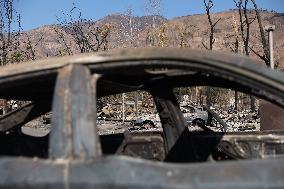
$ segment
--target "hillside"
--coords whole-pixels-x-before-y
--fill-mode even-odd
[[[209,36],[209,32],[207,16],[206,14],[193,15],[178,17],[168,20],[160,16],[155,16],[155,32],[152,28],[152,24],[153,16],[132,17],[132,40],[134,43],[130,43],[130,37],[129,16],[119,14],[109,15],[97,21],[88,24],[88,25],[99,26],[107,24],[113,25],[113,27],[108,38],[108,49],[120,48],[124,48],[132,46],[137,47],[150,46],[146,42],[146,38],[150,35],[156,36],[155,46],[159,46],[158,42],[161,32],[164,41],[163,46],[174,47],[180,46],[181,42],[188,48],[195,48],[204,49],[202,42],[206,45],[208,44]],[[29,36],[32,42],[36,43],[41,36],[43,37],[39,44],[35,48],[37,57],[42,58],[59,55],[58,54],[59,49],[63,47],[59,40],[54,28],[65,34],[66,41],[71,44],[74,40],[71,34],[59,25],[47,25],[27,32],[21,37]],[[215,37],[214,50],[218,50],[230,52],[232,51],[230,47],[234,43],[235,37],[234,30],[232,25],[234,17],[238,21],[239,18],[237,10],[228,11],[212,14],[213,22],[221,18],[221,19],[216,26],[215,31]],[[264,26],[268,24],[274,24],[276,28],[274,35],[275,60],[280,64],[279,66],[282,70],[284,67],[284,14],[274,13],[276,12],[260,11],[262,20]],[[260,36],[257,20],[255,20],[251,26],[250,46],[256,51],[261,53],[262,51]],[[75,47],[72,47],[75,52],[78,52]],[[252,12],[248,16],[253,17]],[[253,53],[250,54],[254,57]]]

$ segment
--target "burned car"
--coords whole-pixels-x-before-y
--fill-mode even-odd
[[[166,49],[132,49],[64,57],[3,67],[0,72],[0,98],[27,101],[27,103],[2,116],[0,120],[0,143],[1,149],[0,168],[0,188],[145,188],[284,188],[284,167],[283,163],[284,143],[283,132],[273,130],[245,132],[228,132],[228,126],[212,109],[207,109],[208,115],[214,118],[224,130],[216,131],[204,125],[201,131],[189,131],[173,89],[177,87],[200,86],[208,86],[228,88],[251,94],[268,101],[279,107],[284,107],[284,74],[267,68],[246,57],[215,52],[164,48]],[[161,120],[161,131],[151,132],[128,132],[99,135],[96,103],[98,98],[137,90],[146,91],[152,96]],[[26,135],[20,131],[25,124],[51,111],[51,119],[50,132],[44,136],[36,137]]]
[[[193,124],[193,125],[197,124],[200,125],[204,125],[208,124],[208,112],[201,109],[193,106],[191,105],[187,105],[185,106],[181,106],[180,108],[183,113],[184,118],[187,124],[188,123],[189,125]]]

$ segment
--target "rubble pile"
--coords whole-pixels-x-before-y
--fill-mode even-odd
[[[220,117],[229,127],[227,128],[227,132],[232,132],[251,131],[259,131],[260,129],[260,116],[258,112],[250,112],[249,110],[245,110],[236,112],[228,111],[215,110],[216,112]],[[219,123],[217,123],[217,128],[219,128],[221,127]]]
[[[148,104],[140,105],[139,112],[136,112],[133,106],[125,106],[125,116],[123,120],[122,115],[122,111],[121,104],[118,103],[114,104],[107,104],[99,109],[97,114],[98,118],[97,122],[98,130],[98,134],[103,135],[118,133],[122,133],[127,130],[130,132],[157,131],[162,131],[160,119],[158,113],[154,111],[156,108]],[[232,111],[226,111],[219,109],[212,109],[228,126],[226,132],[258,131],[260,130],[260,117],[258,112],[251,112],[247,110],[240,111],[236,112]],[[202,118],[205,122],[205,127],[217,132],[223,131],[222,128],[223,128],[221,124],[213,118],[211,124],[209,120],[208,112],[200,107],[192,105],[180,107],[185,117],[190,119],[186,119],[188,127],[190,131],[199,131],[204,130],[198,124],[191,122],[196,118]],[[32,128],[42,130],[46,132],[50,131],[51,113],[49,113],[41,117],[26,124],[23,128],[24,131],[28,131]]]
[[[100,135],[101,134],[108,134],[120,132],[124,132],[125,130],[138,132],[136,131],[155,130],[162,130],[160,120],[158,114],[153,111],[153,107],[147,106],[140,109],[138,116],[136,116],[134,107],[127,107],[125,110],[125,119],[123,120],[121,116],[121,105],[119,106],[104,106],[98,114],[99,118],[98,125]],[[260,117],[258,112],[253,112],[253,113],[248,110],[244,110],[236,112],[232,111],[226,111],[219,109],[212,109],[228,126],[226,132],[258,131],[259,131],[260,127]],[[183,109],[189,108],[196,107],[190,104],[187,108],[186,106],[181,107],[183,111],[185,117],[191,117],[198,118],[199,115],[201,119],[203,114],[207,112],[200,107],[195,109],[194,113],[189,109],[186,111]],[[208,120],[204,120],[206,124],[205,126],[212,130],[217,132],[224,131],[222,125],[217,121],[213,118],[211,125]],[[203,130],[201,127],[189,121],[187,123],[190,131],[196,131]],[[204,116],[209,120],[208,116]]]
[[[97,124],[98,128],[98,134],[101,135],[105,135],[118,133],[122,133],[127,130],[127,129],[126,125],[122,122],[118,121],[99,120],[98,120]]]
[[[133,113],[124,120],[120,119],[99,119],[97,123],[99,136],[100,135],[104,135],[118,133],[122,133],[127,130],[131,132],[155,131],[162,131],[161,123],[158,114],[148,113],[149,114],[144,114],[139,116],[135,116]]]
[[[112,134],[117,133],[121,133],[127,130],[131,132],[142,132],[146,130],[149,131],[161,131],[161,123],[158,115],[155,111],[156,109],[152,100],[145,95],[144,101],[138,101],[139,107],[137,113],[134,107],[134,101],[131,101],[128,95],[128,101],[125,101],[124,114],[124,118],[122,112],[122,102],[112,103],[105,103],[105,106],[101,107],[98,107],[98,114],[97,112],[98,120],[98,133],[101,135]]]
[[[27,123],[22,127],[21,126],[21,130],[24,134],[32,136],[40,137],[45,136],[50,132],[51,126],[51,118],[52,114],[50,112],[46,114],[41,116],[38,118],[31,121]]]

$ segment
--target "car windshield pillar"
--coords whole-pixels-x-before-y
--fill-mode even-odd
[[[76,65],[68,65],[61,69],[58,74],[52,108],[53,112],[52,121],[52,129],[50,135],[50,157],[56,159],[91,159],[101,155],[101,147],[97,132],[96,121],[96,106],[94,90],[96,83],[96,77],[92,77],[89,70],[86,66]]]
[[[184,118],[176,98],[173,92],[172,88],[163,86],[164,87],[160,87],[156,86],[150,90],[154,98],[156,105],[161,121],[163,129],[164,140],[165,150],[166,156],[165,161],[178,162],[186,162],[190,160],[195,158],[196,155],[194,150],[192,151],[184,150],[185,147],[189,145],[190,146],[192,145],[190,136],[188,128],[186,126]]]

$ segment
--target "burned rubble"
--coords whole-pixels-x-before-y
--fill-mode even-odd
[[[138,114],[133,106],[133,103],[128,103],[125,108],[125,119],[122,118],[122,103],[115,101],[112,103],[107,103],[104,107],[99,107],[97,115],[98,117],[97,123],[99,135],[104,135],[122,133],[126,131],[133,132],[156,131],[162,132],[161,122],[158,114],[155,110],[152,102],[143,103],[139,109]],[[228,126],[226,132],[260,131],[260,118],[259,111],[252,112],[249,110],[233,111],[235,110],[223,110],[219,108],[211,108],[211,111],[215,112]],[[180,107],[183,114],[189,130],[192,131],[202,131],[203,129],[198,122],[194,122],[197,119],[205,120],[202,124],[211,130],[217,132],[223,131],[222,126],[216,119],[208,117],[210,113],[199,105],[190,101],[183,101],[181,107]],[[41,136],[48,134],[51,128],[51,119],[52,113],[48,113],[24,125],[21,130],[25,134],[29,134]]]
[[[256,112],[250,112],[249,110],[245,110],[236,112],[233,112],[213,110],[213,111],[217,111],[216,112],[220,117],[228,126],[226,129],[226,132],[233,132],[254,131],[259,131],[260,129],[260,117],[258,113]],[[212,122],[214,122],[210,125],[207,125],[207,127],[214,131],[218,132],[223,131],[221,126],[220,123],[213,118]],[[202,130],[199,126],[193,125],[188,128],[192,131],[201,130]]]
[[[143,108],[146,113],[136,116],[133,109],[128,110],[127,116],[123,121],[121,118],[121,112],[117,111],[119,108],[115,107],[113,111],[111,108],[113,106],[108,106],[109,111],[106,107],[102,108],[102,111],[97,114],[106,116],[100,116],[98,122],[99,134],[107,134],[127,131],[162,131],[161,124],[158,114],[153,113],[152,108]],[[210,109],[213,111],[228,125],[226,132],[260,131],[260,116],[258,111],[252,112],[250,110],[234,111],[227,111],[219,109]],[[205,117],[204,114],[208,114],[210,113],[202,109],[199,105],[189,102],[188,104],[184,104],[181,109],[186,120],[187,125],[190,131],[195,131],[204,130],[193,120],[201,118],[204,119],[209,119],[207,115]],[[208,120],[204,120],[204,125],[214,131],[218,132],[223,131],[220,123],[213,118],[211,124]],[[195,112],[192,111],[192,107],[195,107]]]
[[[73,59],[63,59],[63,64],[59,65],[60,61],[56,60],[42,71],[36,63],[21,75],[14,71],[8,76],[4,73],[2,96],[11,99],[31,100],[30,106],[25,105],[2,117],[1,150],[1,164],[3,168],[1,174],[3,188],[22,186],[37,188],[41,182],[41,188],[50,188],[66,185],[66,179],[70,179],[70,186],[84,186],[105,188],[115,183],[122,183],[117,188],[132,187],[143,188],[150,175],[159,175],[149,188],[159,187],[163,178],[164,186],[168,186],[168,178],[176,182],[185,181],[181,188],[194,188],[196,178],[210,178],[205,186],[216,186],[216,179],[223,187],[235,180],[231,188],[237,188],[247,182],[247,186],[256,186],[260,179],[269,180],[274,184],[283,179],[281,157],[283,157],[283,132],[266,131],[260,132],[237,132],[239,131],[258,130],[259,116],[258,112],[250,112],[240,104],[239,111],[235,112],[221,105],[228,103],[225,94],[216,100],[224,103],[219,106],[199,106],[188,101],[180,105],[173,93],[176,86],[195,86],[201,84],[223,86],[226,82],[225,88],[230,86],[235,90],[239,89],[282,107],[284,90],[282,79],[265,68],[261,69],[254,69],[254,64],[249,65],[249,59],[222,55],[215,52],[197,53],[179,49],[171,55],[170,50],[157,50],[158,58],[151,49],[143,51],[137,49],[137,53],[127,55],[127,51],[122,51],[122,56],[128,58],[107,60],[112,56],[103,56],[106,60],[100,62],[102,57],[91,57],[76,60],[72,66]],[[42,137],[26,136],[19,132],[19,128],[25,130],[42,128],[53,131]],[[134,94],[126,97],[121,93],[144,89],[150,92],[155,102],[146,102],[149,98],[141,93],[136,104]],[[96,109],[96,97],[104,97],[108,95],[116,95],[113,100],[107,99]],[[144,69],[154,65],[160,70],[149,72]],[[4,134],[8,129],[14,129],[16,133]],[[138,185],[134,185],[133,181],[140,182],[142,177],[146,178]],[[132,68],[133,73],[125,72],[126,68]],[[31,123],[25,123],[40,116],[40,118]],[[205,93],[200,95],[196,93],[196,97],[205,97]],[[43,115],[51,110],[53,115]],[[101,85],[95,80],[100,76]],[[198,130],[205,130],[201,132],[189,132]],[[266,93],[257,93],[265,89]],[[8,95],[5,91],[11,92],[12,96]],[[213,180],[211,176],[220,176]],[[208,104],[201,100],[200,104]],[[221,173],[215,175],[217,169]],[[142,62],[138,56],[143,56]],[[165,61],[168,55],[170,61]],[[230,160],[229,162],[214,162]],[[58,174],[63,178],[57,179]],[[95,127],[97,124],[99,133]],[[261,186],[266,184],[262,181]]]
[[[109,104],[101,108],[101,110],[97,113],[98,117],[97,123],[99,135],[105,135],[109,134],[122,133],[126,131],[134,132],[153,131],[158,131],[162,132],[161,122],[158,114],[153,112],[153,107],[144,107],[143,112],[138,115],[135,114],[135,109],[131,108],[127,108],[125,120],[121,116],[121,104],[117,104],[113,105]],[[234,111],[228,111],[217,109],[210,109],[213,111],[228,125],[226,132],[258,131],[260,130],[260,120],[259,111],[251,112],[250,110]],[[191,102],[187,104],[182,106],[181,109],[186,120],[187,126],[190,131],[201,131],[203,130],[198,123],[194,122],[194,119],[202,118],[203,119],[209,119],[208,117],[203,118],[204,115],[209,113],[203,109],[198,105]],[[22,132],[28,134],[33,132],[37,135],[46,135],[50,131],[51,127],[51,118],[52,112],[44,115],[39,118],[28,123],[22,127]],[[213,131],[218,132],[222,131],[222,125],[217,121],[213,118],[211,123],[207,120],[203,124],[207,127]],[[192,107],[196,107],[195,109],[200,111],[197,113],[192,111]]]

